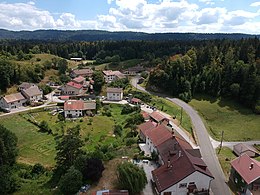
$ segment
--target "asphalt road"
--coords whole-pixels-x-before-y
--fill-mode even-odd
[[[198,142],[202,156],[203,160],[204,160],[215,179],[211,182],[211,188],[212,192],[216,195],[230,195],[231,193],[227,184],[226,185],[225,177],[218,160],[216,154],[215,150],[212,145],[210,138],[203,122],[199,115],[191,106],[184,102],[176,98],[168,98],[164,96],[162,97],[164,97],[178,105],[182,107],[187,112],[191,119],[193,124],[193,127],[196,133],[198,138]],[[136,77],[131,80],[131,84],[138,89],[146,92],[150,93],[137,84],[138,78]],[[156,93],[156,95],[160,95],[158,94]]]
[[[211,142],[207,131],[203,122],[199,115],[191,106],[184,102],[176,98],[166,98],[169,100],[180,106],[187,112],[190,117],[192,121],[193,127],[196,133],[198,140],[199,145],[203,160],[204,160],[215,179],[211,182],[211,188],[212,192],[216,195],[227,195],[231,194],[231,193],[228,186],[225,182],[225,178],[224,174],[220,165],[214,148],[213,147]]]

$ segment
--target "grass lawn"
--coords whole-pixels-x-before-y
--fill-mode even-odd
[[[218,157],[220,163],[223,171],[226,177],[226,179],[228,179],[230,172],[231,167],[230,163],[234,158],[235,160],[236,156],[230,148],[226,147],[222,147],[221,151],[220,152],[219,154],[219,148],[216,149],[216,153]]]
[[[224,131],[224,141],[237,141],[256,140],[260,140],[260,116],[255,114],[250,110],[241,106],[233,101],[228,100],[224,99],[217,99],[211,98],[207,96],[196,96],[189,104],[192,106],[199,112],[204,119],[208,130],[211,135],[214,139],[220,140],[221,136],[221,131]]]
[[[154,97],[154,95],[150,104],[156,106],[157,108],[158,109],[172,116],[176,116],[176,118],[179,122],[181,118],[181,108],[170,101],[160,97]],[[191,133],[192,126],[190,118],[184,110],[183,111],[182,123],[181,126],[190,133]]]
[[[18,161],[27,164],[41,163],[45,166],[50,167],[55,165],[55,160],[54,160],[56,153],[55,147],[56,143],[53,135],[49,135],[46,133],[40,133],[38,127],[25,120],[29,118],[34,119],[39,123],[44,120],[47,121],[54,134],[62,135],[63,129],[65,133],[68,128],[70,128],[80,124],[81,130],[81,135],[82,139],[85,143],[85,149],[90,151],[101,145],[111,144],[115,144],[119,146],[117,153],[119,155],[125,155],[125,145],[122,138],[113,136],[113,128],[115,123],[124,126],[125,119],[131,115],[121,115],[122,105],[109,105],[112,115],[111,117],[99,115],[92,117],[85,117],[82,119],[78,119],[75,121],[67,121],[63,122],[59,121],[57,115],[53,116],[46,111],[40,110],[34,113],[24,113],[20,115],[17,114],[0,118],[0,123],[10,130],[15,133],[18,138],[18,142],[19,154]],[[139,150],[130,150],[126,152],[132,155]],[[123,136],[127,135],[128,129],[123,130]]]
[[[38,162],[48,167],[55,165],[54,156],[56,155],[55,146],[55,141],[53,136],[42,133],[39,132],[37,127],[26,120],[19,115],[14,115],[6,117],[0,117],[0,123],[4,126],[11,131],[15,133],[18,139],[18,145],[19,151],[18,162],[29,164],[34,164]]]

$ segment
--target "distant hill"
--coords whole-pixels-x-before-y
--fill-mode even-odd
[[[235,33],[231,34],[219,33],[154,33],[132,32],[113,32],[97,30],[73,30],[75,31],[69,30],[68,31],[62,30],[47,30],[25,31],[11,31],[3,29],[0,29],[0,39],[12,39],[35,40],[49,40],[66,41],[70,40],[71,41],[92,41],[111,40],[115,41],[116,40],[199,40],[222,39],[231,39],[252,38],[256,37],[260,38],[260,35],[254,35]]]

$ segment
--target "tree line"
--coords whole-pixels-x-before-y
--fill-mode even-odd
[[[208,94],[215,97],[229,97],[253,109],[256,113],[260,113],[260,43],[258,39],[252,39],[248,40],[241,40],[237,42],[224,41],[219,44],[213,43],[209,43],[196,48],[195,47],[189,50],[184,54],[175,55],[165,58],[150,73],[148,84],[148,88],[159,91],[165,91],[186,101],[190,101],[195,94],[199,93]]]

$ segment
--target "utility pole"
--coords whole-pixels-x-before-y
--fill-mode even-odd
[[[222,148],[223,140],[224,131],[222,131],[221,136],[221,140],[218,153],[219,154]]]
[[[182,124],[182,118],[183,112],[183,108],[181,106],[181,112],[180,125]]]

